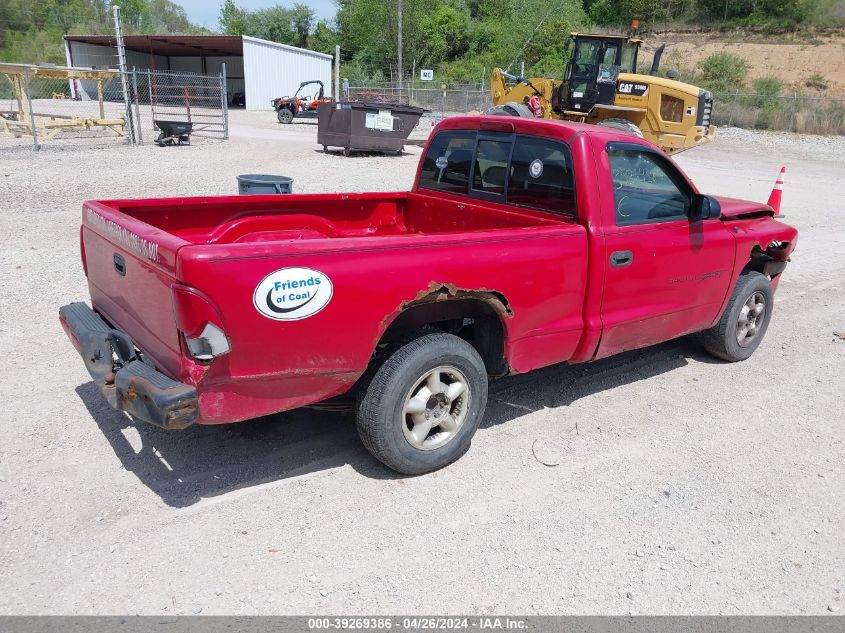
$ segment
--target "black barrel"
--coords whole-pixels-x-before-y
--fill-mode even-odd
[[[244,174],[237,176],[239,190],[239,194],[244,195],[275,194],[287,194],[292,193],[293,185],[293,179],[288,177],[263,174]]]

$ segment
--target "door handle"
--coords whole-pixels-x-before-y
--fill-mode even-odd
[[[124,258],[119,254],[115,253],[113,257],[114,266],[116,270],[121,276],[125,276],[126,272],[126,267]]]
[[[616,267],[621,267],[626,266],[631,264],[633,260],[633,255],[632,251],[625,250],[627,251],[616,251],[611,254],[610,258],[610,262],[611,266]]]

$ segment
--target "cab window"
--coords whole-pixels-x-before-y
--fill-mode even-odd
[[[467,193],[475,145],[475,131],[445,131],[438,134],[432,142],[424,160],[420,175],[420,186],[428,189],[432,189],[454,193]]]
[[[608,152],[613,180],[616,217],[616,225],[621,226],[656,223],[684,219],[688,217],[691,200],[691,192],[687,184],[670,165],[660,158],[656,153],[626,148],[609,148]]]
[[[563,143],[536,137],[521,136],[517,138],[514,147],[507,193],[507,201],[511,204],[545,210],[572,216],[576,215],[574,183],[571,154],[568,146]]]
[[[562,142],[533,136],[446,130],[439,133],[433,140],[424,158],[419,180],[419,187],[442,191],[575,217],[576,213],[573,164],[569,146]]]
[[[511,143],[499,140],[478,140],[472,189],[476,191],[499,196],[503,196],[505,192],[505,181],[510,157]]]
[[[613,44],[608,44],[605,49],[601,64],[611,66],[616,65],[616,58],[618,49],[617,45]]]
[[[621,72],[636,73],[637,54],[638,50],[636,43],[627,42],[623,44],[620,68]]]

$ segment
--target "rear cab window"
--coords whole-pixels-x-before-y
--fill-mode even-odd
[[[461,193],[466,194],[468,190],[470,172],[476,141],[476,133],[472,131],[445,131],[438,134],[432,142],[424,159],[420,177],[420,186],[425,188],[454,193]]]
[[[447,130],[439,133],[432,142],[424,159],[419,181],[419,187],[559,214],[572,218],[576,216],[575,186],[571,152],[567,144],[561,141],[526,135],[503,134],[458,130]]]

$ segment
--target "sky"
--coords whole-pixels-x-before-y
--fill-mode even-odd
[[[196,24],[213,30],[217,28],[218,15],[223,0],[174,0],[183,6],[190,21]],[[336,10],[335,0],[297,0],[315,10],[318,19],[329,19],[334,17]],[[280,4],[287,6],[291,3],[280,0],[235,0],[236,4],[242,8],[251,10],[265,8]]]

